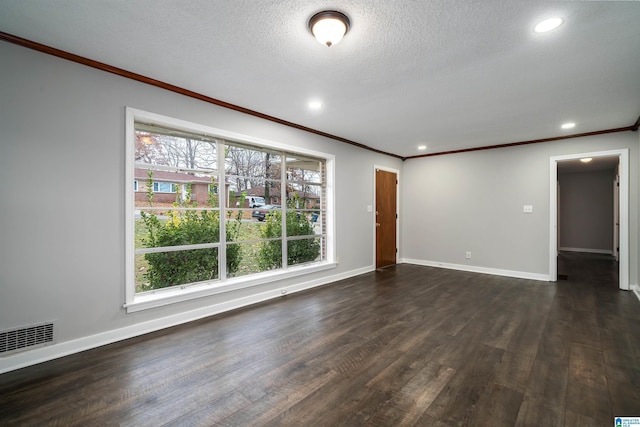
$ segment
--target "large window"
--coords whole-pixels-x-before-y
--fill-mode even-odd
[[[259,140],[127,108],[127,188],[137,190],[127,192],[127,241],[127,305],[129,312],[184,299],[263,283],[294,274],[301,274],[333,266],[331,184],[332,156]]]

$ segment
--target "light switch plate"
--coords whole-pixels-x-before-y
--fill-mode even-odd
[[[533,213],[533,205],[524,205],[523,208],[523,212],[526,213]]]

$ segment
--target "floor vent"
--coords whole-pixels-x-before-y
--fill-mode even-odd
[[[5,356],[17,352],[32,349],[54,343],[54,322],[44,323],[21,327],[9,330],[0,331],[0,356]]]

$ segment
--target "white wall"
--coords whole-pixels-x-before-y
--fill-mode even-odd
[[[373,203],[373,164],[399,169],[403,166],[400,160],[246,115],[6,43],[0,43],[0,55],[3,65],[0,69],[0,205],[0,330],[51,320],[56,321],[57,344],[44,349],[38,349],[0,358],[0,372],[143,332],[229,308],[237,304],[276,294],[278,288],[306,283],[319,284],[373,269],[373,217],[365,208]],[[122,306],[125,299],[124,270],[125,106],[282,143],[336,155],[337,255],[341,261],[336,269],[271,284],[126,315]]]
[[[605,253],[613,254],[613,195],[614,171],[600,171],[587,173],[567,173],[558,175],[560,187],[560,221],[559,225],[560,235],[560,250],[568,250]]]
[[[402,227],[403,259],[410,262],[497,273],[548,280],[549,264],[550,207],[549,202],[549,158],[555,156],[630,148],[630,259],[638,260],[638,133],[624,132],[544,143],[407,160],[403,167],[404,184],[402,188]],[[630,284],[638,284],[638,263],[630,262]],[[533,205],[533,214],[523,214],[523,205]],[[472,259],[465,259],[466,251],[472,251]]]

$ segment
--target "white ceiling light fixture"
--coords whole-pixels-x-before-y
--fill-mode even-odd
[[[308,107],[312,110],[320,110],[322,107],[322,102],[317,100],[313,100],[308,103]]]
[[[536,33],[545,33],[553,30],[559,27],[565,21],[559,17],[554,17],[552,18],[546,19],[540,22],[533,28]]]
[[[575,127],[577,125],[573,122],[568,122],[561,125],[562,130],[563,129],[571,129]]]
[[[417,148],[417,149],[423,151],[421,150],[425,150],[427,149],[427,145],[419,145]]]
[[[350,19],[344,14],[337,11],[330,10],[317,13],[310,18],[309,23],[309,29],[318,42],[329,47],[336,44],[341,41],[344,36],[348,31],[350,26]]]
[[[588,163],[592,161],[593,159],[589,157],[585,158],[581,158],[580,161],[583,163]]]

